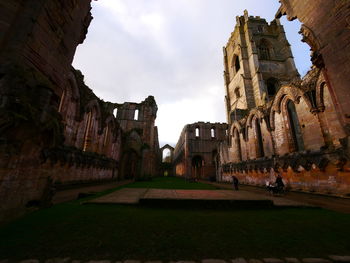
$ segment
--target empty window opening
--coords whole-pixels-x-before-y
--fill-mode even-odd
[[[163,163],[171,163],[171,153],[170,149],[165,149],[163,150],[162,159]]]
[[[116,108],[113,110],[113,114],[115,118],[117,117],[118,109],[119,108]]]
[[[198,137],[200,136],[200,132],[198,127],[196,128],[195,129],[195,136]]]
[[[257,27],[257,31],[260,33],[264,32],[263,31],[263,26],[260,25]]]
[[[215,132],[215,128],[211,128],[211,138],[215,138],[216,136]]]
[[[289,118],[291,136],[292,138],[295,150],[296,151],[302,151],[304,150],[304,146],[301,129],[296,110],[294,103],[290,100],[287,102],[288,120]]]
[[[278,81],[274,78],[269,78],[266,83],[267,87],[267,93],[269,98],[273,97],[277,92],[278,85]]]
[[[235,72],[237,73],[239,71],[240,67],[239,57],[237,56],[236,55],[234,61],[235,65],[234,63],[235,67]]]
[[[259,58],[262,60],[270,60],[270,54],[269,45],[268,43],[264,38],[260,43],[258,50],[259,48]]]
[[[257,117],[255,120],[255,127],[257,143],[257,158],[260,158],[264,156],[264,151],[262,135],[261,131],[260,122],[260,121]]]
[[[138,120],[139,118],[139,111],[137,108],[134,113],[134,120]]]

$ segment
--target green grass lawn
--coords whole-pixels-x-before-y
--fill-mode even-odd
[[[153,178],[152,181],[142,181],[133,183],[126,186],[126,187],[131,188],[148,188],[167,189],[200,189],[213,190],[218,189],[211,185],[198,182],[188,182],[183,179],[184,178],[172,177],[161,177],[159,178]]]
[[[319,209],[246,210],[228,211],[221,210],[181,209],[161,209],[136,206],[108,205],[80,205],[81,199],[34,212],[20,219],[0,228],[0,258],[19,259],[37,258],[42,259],[57,257],[69,257],[82,260],[95,259],[108,259],[119,260],[128,259],[151,260],[176,260],[214,258],[230,259],[236,257],[258,258],[267,257],[323,257],[331,254],[350,255],[350,215]],[[165,179],[157,180],[148,183],[161,186],[167,184]],[[144,183],[135,183],[135,187]]]

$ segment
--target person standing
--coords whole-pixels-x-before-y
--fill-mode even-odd
[[[276,179],[275,184],[278,190],[279,191],[283,190],[285,185],[284,185],[282,177],[280,173],[279,173]]]
[[[232,176],[233,189],[237,191],[239,190],[238,187],[239,181],[237,177],[236,176]]]

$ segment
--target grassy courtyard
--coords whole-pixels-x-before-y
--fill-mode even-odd
[[[20,259],[29,258],[45,259],[55,257],[69,257],[82,260],[93,259],[105,259],[176,260],[214,258],[230,259],[234,257],[309,257],[322,257],[331,254],[350,254],[350,215],[319,209],[248,210],[207,210],[163,209],[117,205],[80,205],[81,200],[76,200],[32,213],[0,228],[0,258]],[[179,186],[191,185],[193,190],[210,186],[194,183],[188,183],[176,178],[162,178],[149,182],[139,182],[126,187],[142,187],[167,188],[172,180]]]

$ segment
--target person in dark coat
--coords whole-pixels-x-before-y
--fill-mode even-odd
[[[233,189],[238,191],[239,190],[238,187],[239,181],[237,177],[236,176],[232,176]]]
[[[283,182],[283,181],[282,177],[279,173],[276,179],[275,184],[277,188],[277,189],[282,190],[284,187],[285,186]]]

